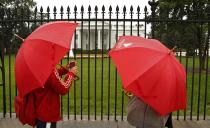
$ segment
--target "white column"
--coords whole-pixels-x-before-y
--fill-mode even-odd
[[[74,39],[77,37],[73,36],[70,48],[69,55],[70,57],[74,57],[73,50],[71,50],[75,48],[74,42]]]
[[[75,48],[74,43],[74,41],[76,37],[76,35],[73,35],[71,42],[71,44],[70,49],[74,49]]]
[[[100,32],[102,31],[98,30],[98,49],[101,49],[101,36]]]
[[[78,30],[78,35],[77,48],[81,48],[81,30]]]

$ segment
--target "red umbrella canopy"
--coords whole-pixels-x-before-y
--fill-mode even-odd
[[[76,23],[72,23],[64,21],[60,21],[58,22],[53,22],[47,23],[43,25],[38,28],[33,32],[25,39],[18,52],[15,61],[15,76],[18,90],[20,95],[23,96],[32,91],[36,89],[44,86],[44,84],[48,78],[56,64],[60,61],[65,54],[69,51],[72,38],[77,25]]]
[[[179,109],[186,109],[186,86],[185,88],[186,80],[186,75],[184,67],[178,61],[171,50],[170,50],[157,40],[151,39],[146,39],[141,37],[133,36],[122,36],[118,41],[113,49],[109,53],[113,61],[116,66],[123,84],[123,88],[127,91],[132,93],[142,99],[146,103],[150,105],[151,107],[162,115],[166,114]]]

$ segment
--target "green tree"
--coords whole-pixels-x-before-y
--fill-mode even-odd
[[[207,23],[199,22],[199,20],[207,19],[208,15],[207,11],[209,10],[208,0],[159,0],[158,3],[158,7],[157,14],[156,18],[160,19],[175,20],[186,20],[184,21],[193,20],[198,20],[198,22],[160,22],[155,24],[155,37],[163,42],[168,46],[171,48],[176,45],[181,49],[178,50],[182,50],[187,51],[188,56],[189,55],[193,55],[198,48],[199,54],[199,58],[202,69],[206,68],[205,67],[205,61],[207,54],[209,39],[209,35],[207,34],[208,28],[209,30]]]
[[[2,22],[0,24],[0,42],[4,45],[0,46],[3,47],[7,49],[13,50],[13,51],[18,48],[21,42],[20,40],[14,38],[14,33],[16,33],[20,35],[25,38],[30,32],[30,27],[27,22],[17,22],[13,20],[16,19],[20,19],[18,20],[24,19],[28,19],[33,10],[33,9],[36,4],[33,0],[0,0],[1,5],[0,6],[1,10],[1,14],[0,18]],[[1,50],[2,52],[2,47]]]

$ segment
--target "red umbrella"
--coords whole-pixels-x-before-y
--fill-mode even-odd
[[[48,78],[52,71],[55,66],[69,50],[73,34],[77,26],[77,24],[75,23],[71,23],[64,21],[60,22],[53,22],[42,25],[33,32],[25,39],[18,52],[16,57],[15,64],[15,76],[18,90],[20,95],[23,96],[32,91],[38,88],[43,87],[44,84]]]
[[[162,115],[164,115],[170,112],[180,109],[186,109],[186,86],[185,88],[186,80],[185,68],[181,65],[174,55],[172,50],[170,50],[167,48],[157,40],[151,39],[146,39],[141,37],[131,36],[122,36],[119,40],[115,46],[109,53],[117,68],[123,85],[124,90],[132,93],[142,99],[146,103],[150,105],[151,107]]]

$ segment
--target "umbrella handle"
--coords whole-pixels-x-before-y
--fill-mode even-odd
[[[23,41],[26,40],[24,39],[18,35],[16,34],[13,35],[15,36]]]
[[[80,79],[79,76],[75,75],[75,81],[79,80]]]
[[[125,94],[125,95],[129,97],[129,98],[133,96],[133,94],[123,89],[123,91]]]

